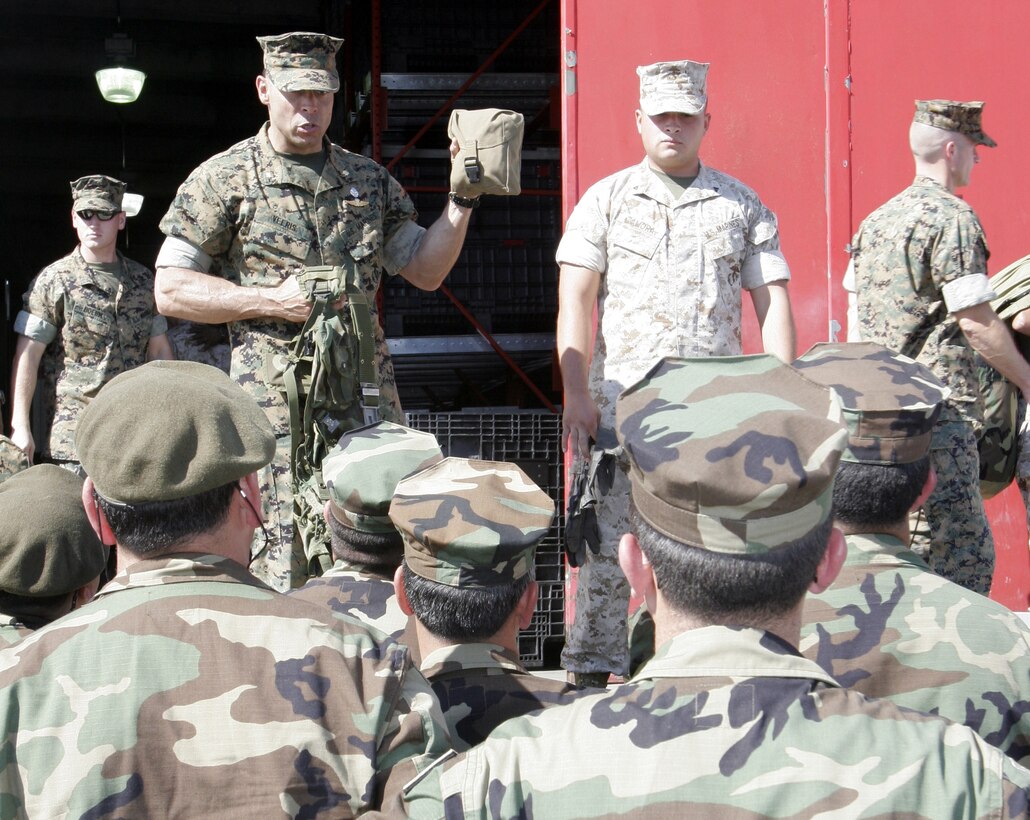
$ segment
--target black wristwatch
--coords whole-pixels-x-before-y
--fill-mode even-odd
[[[461,208],[470,209],[478,208],[480,203],[480,198],[468,198],[462,197],[452,191],[448,193],[449,200]]]

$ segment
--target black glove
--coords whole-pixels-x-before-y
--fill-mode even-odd
[[[601,538],[597,517],[597,506],[610,490],[613,482],[618,460],[622,453],[621,446],[604,447],[595,443],[591,448],[588,462],[573,474],[565,525],[565,547],[569,563],[573,567],[582,566],[585,561],[587,547],[596,555],[600,551]]]

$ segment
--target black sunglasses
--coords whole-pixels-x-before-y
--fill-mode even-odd
[[[84,209],[86,210],[76,211],[77,215],[84,221],[88,221],[94,217],[94,216],[101,221],[106,222],[118,215],[119,211],[103,211],[91,209]]]

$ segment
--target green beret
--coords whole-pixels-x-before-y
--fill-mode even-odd
[[[518,580],[532,570],[537,543],[548,533],[555,513],[554,501],[515,464],[451,457],[399,482],[388,514],[403,538],[405,562],[411,571],[430,580],[453,587],[484,588]]]
[[[82,494],[83,481],[71,472],[51,464],[41,464],[23,470],[0,484],[0,590],[23,597],[46,597],[70,593],[98,578],[106,565],[108,553],[92,528],[83,507]]]
[[[833,479],[847,436],[838,402],[833,392],[770,355],[663,359],[637,383],[624,391],[617,400],[617,434],[630,462],[631,492],[637,511],[653,528],[679,542],[707,550],[735,554],[764,553],[798,540],[824,523],[831,516]]]
[[[154,361],[119,375],[104,386],[81,414],[74,441],[83,467],[101,496],[112,502],[130,504],[181,499],[233,482],[270,463],[277,444],[269,421],[257,403],[220,369],[192,361]]]
[[[396,530],[387,515],[398,482],[406,476],[432,465],[444,457],[434,435],[387,421],[381,421],[343,433],[336,446],[323,459],[322,473],[328,492],[331,512],[340,523],[353,529],[374,533],[392,533]]]
[[[849,436],[841,461],[886,465],[914,462],[929,452],[933,427],[940,413],[942,403],[950,393],[949,389],[924,365],[875,343],[822,343],[815,345],[793,364],[805,376],[834,390],[840,401]]]

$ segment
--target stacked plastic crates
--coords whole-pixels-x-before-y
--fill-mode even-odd
[[[407,414],[408,426],[435,434],[445,455],[517,463],[555,502],[558,513],[550,530],[538,547],[536,558],[536,577],[539,587],[539,599],[529,628],[519,634],[519,649],[522,662],[529,668],[555,667],[564,637],[564,496],[562,458],[560,444],[561,416],[545,411],[511,411],[487,410],[450,413],[411,412]]]

